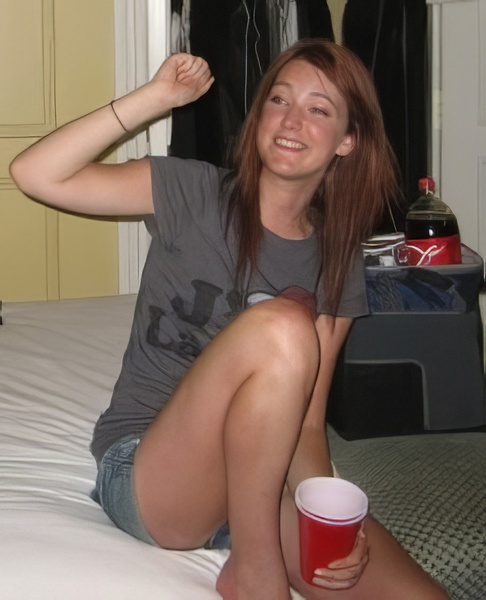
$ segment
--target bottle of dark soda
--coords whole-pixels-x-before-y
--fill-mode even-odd
[[[410,207],[405,219],[405,234],[408,251],[408,265],[433,265],[458,264],[462,263],[460,234],[456,217],[449,207],[435,194],[435,184],[431,176],[419,179],[419,197]]]

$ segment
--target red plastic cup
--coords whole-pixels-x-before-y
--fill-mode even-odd
[[[333,561],[346,557],[351,553],[363,520],[368,512],[368,500],[366,494],[357,486],[345,480],[329,477],[318,477],[305,480],[296,488],[295,499],[299,514],[300,564],[302,577],[306,583],[312,584],[316,569],[325,568]]]

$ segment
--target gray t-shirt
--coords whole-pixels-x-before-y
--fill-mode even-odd
[[[320,262],[318,241],[316,235],[304,240],[286,240],[265,229],[257,272],[237,290],[234,281],[236,255],[236,242],[231,232],[226,236],[227,189],[221,185],[227,171],[204,162],[163,157],[151,158],[153,196],[155,213],[150,230],[152,238],[143,273],[130,337],[119,378],[115,386],[110,406],[100,417],[95,428],[91,449],[97,461],[116,440],[130,433],[143,434],[172,394],[179,380],[208,342],[240,312],[259,300],[275,296],[290,286],[299,286],[313,293],[317,292]],[[362,262],[358,260],[346,283],[338,315],[355,317],[368,313]],[[318,312],[325,312],[323,298],[318,294]]]

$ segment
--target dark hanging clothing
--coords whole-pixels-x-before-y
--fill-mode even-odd
[[[193,104],[174,110],[170,154],[183,158],[194,158],[207,161],[219,166],[226,166],[229,152],[261,78],[275,55],[295,41],[307,37],[319,37],[334,39],[329,9],[325,0],[235,0],[191,0],[189,36],[190,52],[207,60],[216,80],[209,92]],[[173,0],[172,11],[181,15],[183,0]]]
[[[427,12],[425,0],[347,0],[343,18],[343,44],[359,55],[372,73],[378,93],[388,136],[397,156],[401,171],[407,204],[416,199],[418,178],[427,175],[427,124],[426,120],[427,106]],[[395,215],[399,229],[403,230],[404,210]],[[384,229],[391,229],[385,225]]]
[[[334,35],[333,31],[330,11],[325,0],[297,0],[297,12],[299,39],[310,38],[325,38],[334,41]]]

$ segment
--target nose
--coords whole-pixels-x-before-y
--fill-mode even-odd
[[[302,116],[299,109],[296,107],[289,107],[286,111],[282,119],[281,123],[283,128],[289,130],[297,130],[301,128],[302,124]]]

